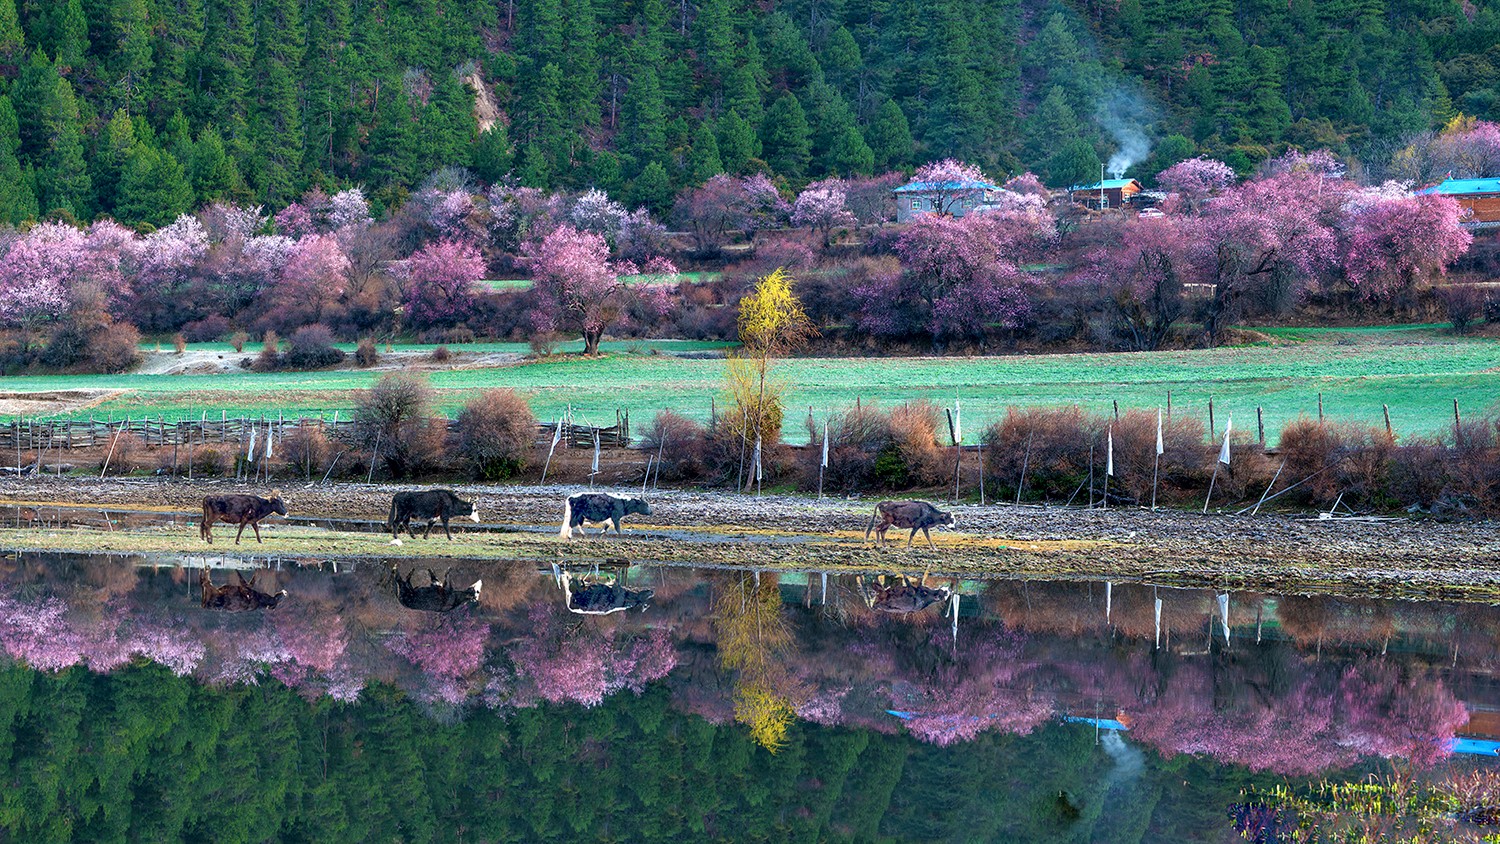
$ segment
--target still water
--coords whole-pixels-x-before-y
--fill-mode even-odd
[[[533,562],[431,561],[439,580],[451,565],[449,598],[482,579],[477,598],[442,614],[403,607],[389,561],[3,553],[0,566],[0,840],[571,841],[927,841],[1114,842],[1294,840],[1274,831],[1296,815],[1261,798],[1277,786],[1395,776],[1442,783],[1493,771],[1500,734],[1500,607],[1183,589],[1100,582],[920,579],[631,565],[564,570]],[[215,586],[252,582],[276,607],[236,613],[203,608],[203,569]],[[1456,814],[1486,800],[1429,811],[1448,834],[1480,838]],[[399,570],[417,589],[428,585],[427,563],[402,560]]]

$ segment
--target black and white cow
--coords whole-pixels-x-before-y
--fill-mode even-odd
[[[621,532],[620,523],[625,516],[633,514],[650,515],[652,511],[645,499],[621,497],[605,493],[580,493],[567,498],[559,537],[570,539],[575,528],[585,532],[588,524],[603,525],[599,535],[607,533],[609,525],[613,525],[618,536]]]
[[[417,538],[412,524],[413,520],[427,523],[423,538],[429,538],[433,523],[440,520],[448,540],[452,539],[449,529],[450,517],[468,517],[475,523],[481,521],[477,509],[472,503],[462,500],[448,488],[417,492],[398,492],[393,497],[387,525],[393,536],[392,545],[401,545],[400,530],[405,527],[411,538]]]
[[[876,533],[878,546],[884,545],[886,532],[892,526],[911,530],[907,545],[909,549],[916,532],[921,529],[930,547],[936,548],[930,537],[929,528],[943,525],[956,526],[956,519],[951,513],[940,510],[929,503],[921,501],[882,501],[877,504],[867,527],[865,537],[867,541],[872,530]]]

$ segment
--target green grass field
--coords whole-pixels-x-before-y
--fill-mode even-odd
[[[959,358],[807,358],[782,361],[775,371],[787,388],[788,440],[806,440],[802,422],[810,406],[818,417],[859,400],[889,406],[920,397],[950,406],[956,394],[963,402],[965,429],[972,432],[1002,416],[1008,406],[1078,404],[1093,412],[1106,412],[1116,400],[1122,409],[1163,407],[1171,390],[1173,411],[1207,417],[1207,401],[1213,397],[1218,427],[1231,412],[1238,430],[1254,430],[1256,407],[1263,408],[1268,437],[1273,443],[1281,426],[1302,414],[1315,417],[1319,392],[1329,419],[1382,425],[1382,404],[1388,404],[1398,435],[1448,431],[1456,398],[1466,416],[1500,411],[1500,343],[1491,340],[1450,338],[1427,326],[1403,330],[1297,329],[1301,342],[1194,351]],[[528,395],[539,418],[554,418],[570,404],[578,421],[612,425],[616,408],[629,409],[638,432],[657,410],[669,409],[706,420],[714,397],[722,403],[723,360],[616,353],[593,359],[564,355],[502,367],[437,371],[427,377],[439,392],[441,409],[451,414],[478,389],[508,385]],[[356,390],[370,386],[377,375],[359,370],[286,374],[70,376],[8,378],[0,383],[8,391],[117,388],[127,392],[91,411],[96,416],[196,417],[201,413],[287,414],[349,412]]]

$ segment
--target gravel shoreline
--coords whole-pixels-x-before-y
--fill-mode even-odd
[[[954,508],[958,528],[936,531],[939,549],[875,550],[860,539],[875,501],[665,490],[649,495],[654,515],[629,519],[625,538],[565,543],[539,531],[510,535],[509,548],[516,556],[590,560],[605,556],[778,568],[790,566],[877,569],[925,567],[974,575],[1103,577],[1240,588],[1312,589],[1367,594],[1500,601],[1500,534],[1487,522],[1439,523],[1428,520],[1357,521],[1323,520],[1282,515],[1235,516],[1172,511],[959,505]],[[0,480],[0,506],[68,506],[198,512],[202,496],[238,491],[266,494],[269,486],[217,481],[173,482],[150,479],[8,479]],[[299,482],[278,485],[292,516],[383,521],[393,491],[415,486],[396,484],[338,484],[313,487]],[[524,487],[456,484],[459,494],[477,499],[484,522],[534,527],[559,524],[563,496],[579,490],[577,486]],[[807,540],[793,551],[771,538],[800,537]],[[729,535],[732,541],[705,542],[693,532]],[[24,543],[25,530],[7,532],[6,543]],[[484,553],[499,553],[501,546],[485,546]],[[684,530],[662,539],[661,531]]]

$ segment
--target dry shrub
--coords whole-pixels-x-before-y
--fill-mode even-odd
[[[654,456],[660,454],[658,473],[660,477],[668,481],[695,479],[702,476],[705,428],[696,422],[671,410],[665,410],[657,413],[646,429],[642,439],[643,448]]]
[[[1448,471],[1447,450],[1438,439],[1415,437],[1406,440],[1394,452],[1390,470],[1390,495],[1399,505],[1430,509],[1441,501],[1450,483]]]
[[[255,371],[268,372],[276,371],[280,367],[279,338],[275,331],[268,331],[264,335],[262,348],[252,367]]]
[[[216,448],[199,446],[192,449],[191,460],[192,471],[196,477],[213,477],[222,476],[227,473],[228,461],[225,454]]]
[[[299,327],[294,333],[286,351],[279,359],[278,366],[283,369],[296,370],[308,370],[321,369],[339,364],[345,359],[345,353],[334,346],[335,339],[331,330],[323,324],[315,323]]]
[[[181,332],[174,334],[172,340],[175,353],[179,355],[186,353],[187,341],[183,334]]]
[[[1280,439],[1280,452],[1285,461],[1281,486],[1286,486],[1308,478],[1300,489],[1288,494],[1318,505],[1330,505],[1342,495],[1349,503],[1384,504],[1390,500],[1391,466],[1395,449],[1393,441],[1383,430],[1356,426],[1321,423],[1305,417],[1300,417],[1283,428]]]
[[[1455,445],[1448,453],[1447,469],[1448,481],[1441,507],[1442,511],[1474,509],[1484,512],[1495,512],[1500,494],[1500,465],[1497,461],[1496,446],[1496,422],[1482,418],[1471,418],[1457,425],[1454,434]]]
[[[1128,410],[1113,425],[1114,466],[1115,474],[1111,481],[1111,490],[1119,492],[1121,497],[1142,504],[1150,504],[1153,476],[1155,471],[1159,488],[1192,488],[1203,481],[1205,447],[1203,424],[1199,418],[1183,415],[1162,418],[1163,453],[1158,466],[1156,455],[1157,412],[1144,410]]]
[[[555,353],[557,345],[561,338],[554,332],[536,332],[530,336],[528,343],[530,350],[535,357],[541,358],[548,357]]]
[[[947,475],[944,451],[939,446],[936,433],[941,410],[932,401],[920,400],[899,405],[891,411],[889,425],[891,440],[889,452],[878,461],[877,472],[889,488],[925,487],[943,483]]]
[[[858,405],[841,412],[830,414],[826,421],[830,465],[823,471],[825,492],[846,494],[877,486],[876,465],[881,456],[892,444],[890,418],[873,405]],[[809,447],[802,451],[799,467],[802,487],[816,490],[819,478],[824,432],[808,419]]]
[[[525,398],[509,388],[487,390],[466,404],[457,417],[457,451],[474,478],[482,480],[501,480],[511,477],[524,469],[537,432],[536,420]]]
[[[1236,502],[1255,501],[1263,494],[1275,474],[1276,466],[1267,456],[1264,450],[1248,431],[1238,431],[1231,439],[1231,462],[1228,467],[1218,466],[1217,479],[1213,481],[1213,472],[1219,451],[1217,446],[1222,440],[1209,444],[1204,451],[1204,460],[1199,471],[1197,488],[1192,494],[1206,493],[1209,483],[1213,483],[1213,506],[1218,509]],[[1288,483],[1285,471],[1277,483],[1279,489]]]
[[[245,344],[249,339],[249,335],[243,331],[236,331],[230,337],[229,342],[236,353],[242,353]]]
[[[311,480],[313,473],[322,470],[333,452],[332,444],[324,431],[321,423],[310,421],[303,421],[284,435],[279,447],[279,454],[288,466]]]
[[[355,353],[355,360],[357,365],[362,368],[368,368],[378,363],[379,355],[373,338],[367,336],[359,340]]]
[[[405,478],[432,467],[441,459],[446,432],[446,423],[429,418],[433,392],[424,380],[393,372],[385,376],[369,390],[361,393],[356,400],[355,415],[357,438],[360,446],[369,450],[391,478]]]
[[[143,467],[149,457],[146,446],[140,437],[129,431],[124,431],[112,439],[113,448],[112,452],[109,444],[105,445],[101,452],[100,465],[101,469],[105,467],[107,458],[107,473],[111,475],[124,475]]]
[[[1473,325],[1484,318],[1486,309],[1487,295],[1483,289],[1473,284],[1450,283],[1436,288],[1437,297],[1448,317],[1455,334],[1467,334]]]
[[[1059,408],[1009,408],[1004,420],[989,427],[983,437],[986,451],[985,468],[998,495],[1013,496],[1025,465],[1025,497],[1048,499],[1068,499],[1088,476],[1090,445],[1095,442],[1098,434],[1093,423],[1078,406]]]
[[[435,362],[445,362],[451,359],[452,355],[450,351],[446,345],[439,345],[430,352],[430,359]]]
[[[140,334],[134,326],[126,322],[109,325],[108,330],[97,331],[91,334],[85,343],[84,358],[90,371],[108,374],[123,372],[135,366],[139,359]]]
[[[738,408],[717,414],[706,428],[703,440],[702,462],[705,477],[713,482],[733,484],[741,481],[753,487],[753,455],[755,443],[755,424],[747,421]],[[763,430],[774,432],[776,439],[762,439],[762,464],[764,483],[783,474],[792,467],[788,450],[779,443],[781,424],[779,399],[773,405],[769,402],[762,418]]]

